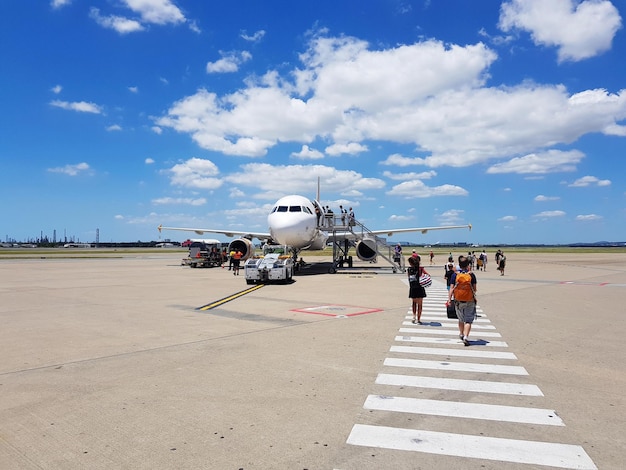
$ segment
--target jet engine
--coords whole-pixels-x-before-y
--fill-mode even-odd
[[[240,238],[234,240],[229,244],[228,249],[229,255],[233,251],[239,250],[243,255],[241,260],[245,260],[253,256],[254,256],[255,249],[253,244],[251,240],[246,238]]]
[[[356,253],[359,259],[363,261],[371,261],[375,259],[377,254],[376,248],[376,244],[375,240],[366,238],[358,242],[356,246]]]
[[[326,246],[327,236],[321,232],[313,239],[313,240],[308,248],[310,250],[323,250]]]

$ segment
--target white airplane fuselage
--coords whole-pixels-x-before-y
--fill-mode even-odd
[[[273,242],[283,245],[287,245],[295,249],[324,249],[328,235],[318,228],[318,218],[315,205],[310,199],[299,195],[290,195],[281,198],[274,205],[267,219],[270,232]]]

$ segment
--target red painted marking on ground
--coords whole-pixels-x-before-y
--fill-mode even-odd
[[[331,305],[326,305],[295,309],[290,310],[292,311],[302,313],[336,317],[341,316],[349,317],[374,313],[384,311],[381,309],[374,309],[356,306],[350,306],[333,304]]]

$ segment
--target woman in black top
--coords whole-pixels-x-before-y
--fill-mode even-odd
[[[428,274],[424,268],[420,266],[420,256],[416,257],[410,256],[409,261],[410,266],[407,271],[409,282],[409,297],[412,301],[413,324],[422,324],[421,319],[423,298],[427,297],[425,288],[420,285],[419,280],[420,276],[425,273]]]

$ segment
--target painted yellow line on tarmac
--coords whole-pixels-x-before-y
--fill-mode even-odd
[[[264,287],[264,284],[259,284],[252,287],[227,297],[221,299],[212,303],[197,308],[196,310],[204,311],[209,310],[231,301],[237,298],[247,294],[263,287]]]

